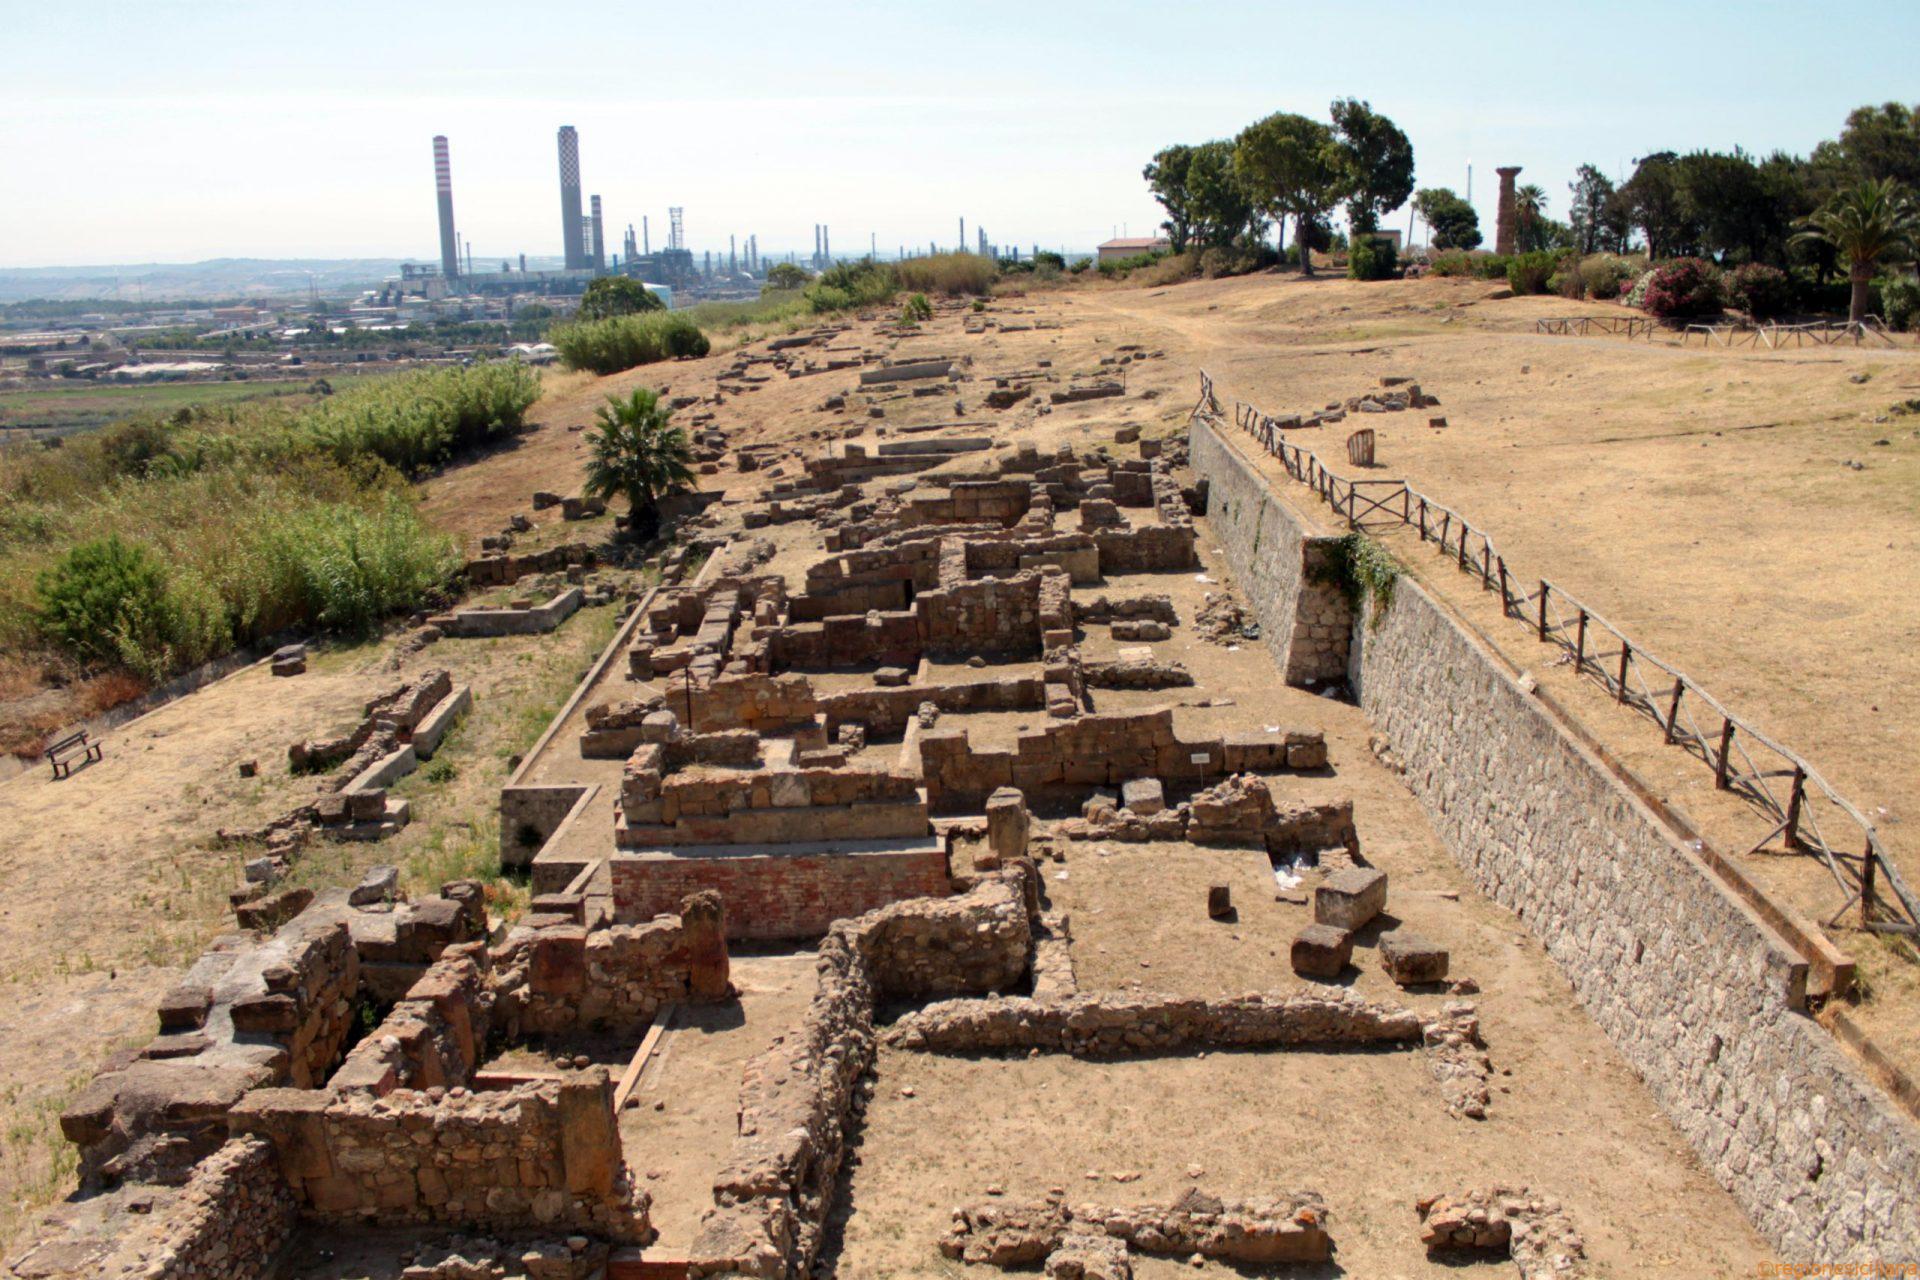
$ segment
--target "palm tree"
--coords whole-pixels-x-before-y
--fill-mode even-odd
[[[601,426],[586,436],[591,452],[586,465],[584,491],[588,496],[609,499],[619,494],[628,500],[630,530],[641,540],[649,539],[658,526],[657,499],[693,483],[691,446],[684,429],[670,425],[671,411],[662,405],[655,391],[639,387],[624,401],[613,395],[596,412]]]
[[[1873,278],[1879,265],[1911,261],[1920,242],[1920,219],[1905,189],[1894,179],[1869,180],[1837,192],[1823,208],[1806,218],[1793,238],[1796,242],[1811,241],[1827,245],[1849,263],[1851,287],[1849,324],[1859,324],[1867,313]]]
[[[1516,237],[1520,250],[1524,252],[1532,251],[1540,248],[1538,229],[1545,215],[1546,195],[1543,188],[1535,184],[1526,184],[1517,188],[1514,194],[1514,210]]]

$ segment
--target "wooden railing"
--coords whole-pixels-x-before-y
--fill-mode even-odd
[[[1399,479],[1349,479],[1329,469],[1313,451],[1287,440],[1274,417],[1235,401],[1233,422],[1279,462],[1291,478],[1312,489],[1355,529],[1410,527],[1486,590],[1498,594],[1503,615],[1527,625],[1539,642],[1557,646],[1578,676],[1594,680],[1620,704],[1650,719],[1670,745],[1679,746],[1714,771],[1715,787],[1744,798],[1770,827],[1749,852],[1773,845],[1820,858],[1845,898],[1826,923],[1831,928],[1856,905],[1861,930],[1920,937],[1920,906],[1891,862],[1872,823],[1802,756],[1737,716],[1689,675],[1657,657],[1567,590],[1544,578],[1526,579],[1511,567],[1488,532]],[[1224,427],[1226,420],[1211,377],[1201,372],[1201,397],[1192,413]]]

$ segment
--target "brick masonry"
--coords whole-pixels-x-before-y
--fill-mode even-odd
[[[1406,766],[1406,780],[1456,857],[1491,898],[1514,911],[1545,945],[1587,1008],[1712,1173],[1788,1260],[1831,1263],[1920,1256],[1920,1221],[1907,1190],[1920,1184],[1920,1131],[1800,1007],[1805,965],[1648,809],[1417,584],[1403,577],[1382,617],[1353,625],[1349,678],[1362,706]],[[1257,600],[1262,582],[1298,591],[1298,525],[1290,538],[1223,538],[1235,571]],[[1255,501],[1253,474],[1206,422],[1192,428],[1195,465],[1234,506]],[[1267,509],[1287,519],[1286,506],[1269,496]]]

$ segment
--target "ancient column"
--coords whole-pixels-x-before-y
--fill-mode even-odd
[[[1521,165],[1497,168],[1500,181],[1496,231],[1496,253],[1509,256],[1517,251],[1517,221],[1515,201],[1515,178],[1521,170]]]

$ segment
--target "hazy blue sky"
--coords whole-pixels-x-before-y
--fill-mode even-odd
[[[1615,172],[1649,150],[1695,147],[1808,150],[1860,103],[1920,98],[1910,57],[1920,38],[1920,0],[1451,4],[1058,3],[628,3],[228,3],[223,0],[98,0],[82,5],[0,0],[0,266],[191,260],[219,256],[437,256],[430,136],[450,135],[457,220],[480,262],[560,251],[555,128],[568,122],[580,129],[585,189],[605,197],[610,237],[647,214],[661,243],[669,204],[682,204],[695,251],[756,231],[764,253],[811,249],[813,223],[831,223],[836,252],[954,239],[959,215],[1003,242],[1089,247],[1122,225],[1143,235],[1159,220],[1139,170],[1160,145],[1231,135],[1251,119],[1282,108],[1323,117],[1334,96],[1366,97],[1413,137],[1421,185],[1463,186],[1472,160],[1475,202],[1490,227],[1495,164],[1521,164],[1563,214],[1571,170],[1585,160]]]

